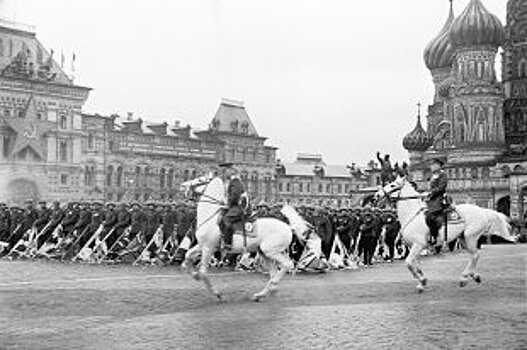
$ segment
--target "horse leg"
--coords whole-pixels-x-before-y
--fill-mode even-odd
[[[270,274],[270,278],[268,282],[262,291],[253,295],[252,300],[256,301],[260,301],[268,295],[270,291],[276,291],[279,281],[284,277],[287,272],[293,269],[294,265],[290,258],[286,254],[276,251],[264,253],[265,255],[272,263],[276,262],[278,265],[278,270],[275,274]]]
[[[208,268],[214,251],[207,247],[202,249],[202,254],[200,266],[198,274],[199,278],[204,282],[209,292],[210,292],[219,300],[221,300],[221,293],[216,289],[214,287],[211,282],[209,277],[207,275]]]
[[[468,283],[468,279],[471,278],[477,283],[481,283],[481,276],[475,273],[475,268],[480,256],[479,251],[477,248],[477,242],[479,237],[474,236],[470,236],[469,239],[465,238],[465,245],[467,250],[470,255],[470,259],[461,276],[460,281],[460,287],[465,287]]]
[[[406,263],[409,270],[414,278],[418,280],[417,290],[419,293],[423,292],[425,287],[427,283],[427,280],[423,272],[417,265],[417,260],[421,251],[424,248],[420,244],[414,243],[407,258],[406,259]]]
[[[185,259],[182,265],[182,266],[195,280],[199,280],[200,278],[199,274],[196,268],[196,263],[197,259],[201,253],[201,249],[200,245],[195,245],[195,246],[188,250],[186,254],[185,255]]]

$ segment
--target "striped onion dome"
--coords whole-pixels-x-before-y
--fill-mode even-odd
[[[498,47],[503,43],[505,36],[504,28],[498,17],[490,13],[485,7],[480,0],[471,0],[469,4],[462,14],[454,20],[450,32],[450,38],[454,47],[487,46]]]
[[[420,113],[418,116],[416,127],[408,134],[403,138],[403,147],[408,151],[424,152],[433,145],[433,140],[422,127]]]
[[[451,3],[449,16],[445,24],[439,33],[427,46],[424,52],[424,60],[428,69],[432,70],[441,68],[452,67],[453,58],[455,51],[450,38],[450,30],[454,21],[454,14],[452,2]]]

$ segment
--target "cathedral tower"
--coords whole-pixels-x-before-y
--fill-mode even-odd
[[[451,123],[450,128],[452,132],[449,140],[453,149],[448,156],[450,162],[465,162],[469,159],[476,162],[490,162],[503,153],[504,135],[503,117],[502,108],[504,97],[502,85],[496,80],[495,60],[499,46],[504,43],[504,29],[499,19],[485,8],[480,0],[471,0],[464,12],[453,21],[450,33],[450,38],[455,49],[454,67],[455,81],[452,87],[452,101],[447,111]]]

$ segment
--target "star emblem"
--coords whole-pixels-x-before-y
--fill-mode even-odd
[[[37,117],[34,99],[32,94],[23,113],[23,118],[17,115],[10,117],[3,117],[4,121],[15,131],[16,135],[15,142],[11,152],[11,156],[14,156],[21,151],[29,147],[43,160],[46,158],[44,154],[45,145],[45,141],[44,137],[49,131],[53,129],[53,124],[47,121],[47,119],[41,119]]]

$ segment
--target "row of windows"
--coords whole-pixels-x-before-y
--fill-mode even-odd
[[[245,149],[240,150],[242,151],[238,151],[235,149],[231,149],[230,153],[230,157],[232,161],[258,161],[259,157],[259,152],[255,149],[254,151],[250,152]],[[265,164],[269,164],[275,160],[273,159],[272,158],[272,154],[268,152],[265,155]]]
[[[198,177],[198,171],[195,169],[191,170],[187,169],[178,174],[174,169],[169,169],[161,168],[158,175],[159,183],[159,188],[173,188],[175,184],[180,180],[184,182]],[[154,175],[149,167],[144,167],[144,168],[137,166],[126,184],[127,187],[149,187],[148,179],[153,175]],[[106,186],[124,187],[124,184],[123,180],[124,170],[122,166],[117,166],[115,169],[113,165],[109,165],[106,170]]]
[[[349,193],[351,189],[351,185],[347,184],[343,185],[344,184],[326,184],[324,187],[324,184],[318,184],[318,186],[313,185],[309,183],[298,183],[298,184],[287,182],[285,185],[285,192],[292,192],[293,188],[297,188],[296,189],[298,193],[310,193],[314,191],[321,193],[333,193],[333,190],[337,194],[342,194]],[[284,192],[284,184],[279,182],[278,187],[279,192]]]

